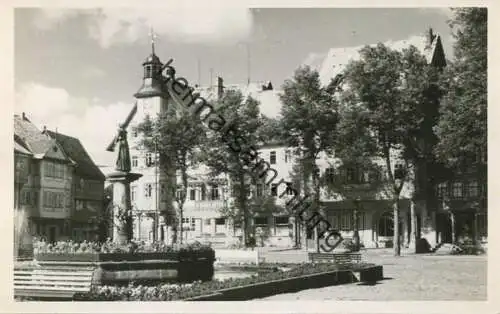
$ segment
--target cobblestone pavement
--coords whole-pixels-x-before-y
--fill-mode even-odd
[[[487,300],[487,256],[442,256],[420,255],[408,255],[396,258],[392,255],[390,250],[369,250],[361,252],[365,261],[383,265],[386,279],[374,285],[368,285],[360,283],[305,290],[295,293],[277,295],[262,299],[272,301],[297,300],[340,300],[353,301],[357,300],[378,301],[386,300],[403,301],[419,301],[432,300],[439,301],[450,300],[471,301],[475,300],[482,301]],[[268,261],[297,261],[305,260],[306,256],[305,252],[295,251],[262,253]]]

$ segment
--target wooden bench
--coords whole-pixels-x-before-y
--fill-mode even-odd
[[[20,267],[14,269],[14,297],[25,297],[37,299],[64,300],[71,300],[76,293],[83,293],[91,291],[93,277],[94,267],[60,267],[55,266],[51,267]]]
[[[339,264],[357,263],[361,262],[361,254],[357,253],[314,253],[310,252],[312,253],[308,253],[309,261],[314,262],[331,262]]]

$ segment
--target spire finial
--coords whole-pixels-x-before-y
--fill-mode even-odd
[[[149,36],[151,37],[152,54],[155,54],[155,39],[157,39],[157,35],[154,31],[153,27],[151,25],[150,30]]]

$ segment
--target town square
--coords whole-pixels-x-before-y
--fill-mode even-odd
[[[218,5],[213,7],[147,8],[18,8],[14,9],[15,92],[14,117],[14,246],[13,295],[19,301],[486,301],[488,253],[487,132],[488,9],[484,7],[380,8],[253,8]]]

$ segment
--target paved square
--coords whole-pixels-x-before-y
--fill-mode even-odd
[[[290,300],[356,300],[375,301],[392,300],[396,301],[443,300],[483,301],[487,299],[487,256],[437,256],[409,255],[396,258],[392,256],[389,250],[371,250],[362,252],[364,260],[383,265],[386,279],[374,285],[355,284],[332,286],[323,288],[306,290],[295,293],[276,295],[261,300],[279,301]],[[268,260],[272,260],[272,252],[267,252]],[[296,251],[294,259],[299,260],[300,253]],[[283,260],[285,252],[280,254],[279,260]],[[289,257],[293,254],[288,251]]]

